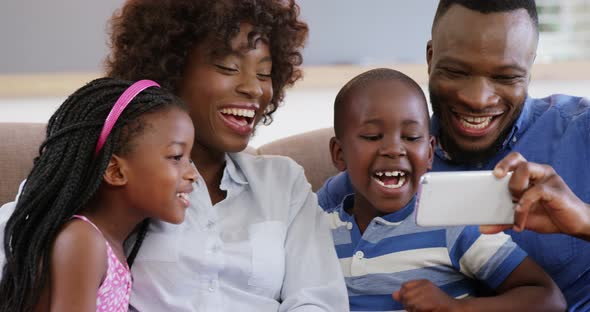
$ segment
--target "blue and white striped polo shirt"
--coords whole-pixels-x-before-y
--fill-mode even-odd
[[[414,211],[415,198],[401,210],[372,220],[362,236],[353,216],[348,213],[354,202],[354,194],[346,197],[341,205],[326,211],[333,236],[335,247],[346,281],[350,302],[351,311],[388,311],[403,310],[403,306],[392,298],[392,293],[400,288],[404,282],[419,279],[428,279],[452,297],[461,298],[474,294],[474,280],[479,280],[493,289],[497,288],[524,259],[527,255],[506,234],[486,235],[480,234],[478,228],[473,226],[457,227],[420,227],[416,225]]]

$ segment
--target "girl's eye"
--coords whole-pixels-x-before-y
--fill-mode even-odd
[[[176,155],[169,157],[175,161],[179,161],[182,160],[183,155],[182,154],[180,155]]]

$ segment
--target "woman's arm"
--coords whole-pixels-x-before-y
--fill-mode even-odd
[[[107,252],[104,238],[90,225],[82,221],[73,220],[67,224],[58,235],[53,246],[51,258],[49,290],[50,304],[50,311],[61,311],[65,312],[72,311],[96,311],[97,294],[98,290],[107,270]]]
[[[285,247],[285,275],[281,293],[282,303],[279,311],[329,311],[340,312],[349,310],[348,297],[343,275],[337,258],[329,229],[322,211],[318,205],[317,199],[305,177],[301,169],[292,189],[291,204],[289,209],[295,213],[287,231]]]

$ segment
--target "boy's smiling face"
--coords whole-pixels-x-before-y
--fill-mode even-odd
[[[420,178],[432,165],[434,139],[429,135],[428,114],[424,98],[416,89],[399,80],[375,80],[348,92],[340,109],[346,110],[339,115],[342,121],[339,136],[331,141],[331,150],[334,163],[339,170],[348,170],[355,192],[355,209],[362,207],[362,213],[387,214],[403,208],[417,192]]]

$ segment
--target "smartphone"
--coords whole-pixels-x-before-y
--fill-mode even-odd
[[[508,187],[511,172],[503,178],[499,179],[494,176],[491,171],[462,171],[460,172],[436,172],[426,173],[421,177],[416,208],[416,223],[421,226],[481,225],[497,224],[514,224],[514,205]]]

